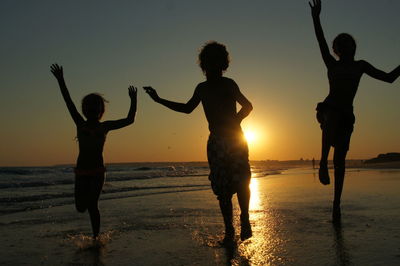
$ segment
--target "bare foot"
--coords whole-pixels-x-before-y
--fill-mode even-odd
[[[252,237],[252,231],[251,226],[248,215],[244,216],[241,215],[241,234],[240,236],[242,241],[243,241],[251,237]]]

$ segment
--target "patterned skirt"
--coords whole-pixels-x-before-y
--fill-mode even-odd
[[[248,186],[250,182],[251,174],[248,156],[248,147],[246,142],[242,133],[237,136],[228,138],[212,134],[209,137],[207,145],[207,153],[210,170],[209,179],[211,182],[212,189],[214,193],[218,198],[220,200],[231,198],[241,187]]]

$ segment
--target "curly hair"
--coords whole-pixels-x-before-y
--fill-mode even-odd
[[[345,56],[346,57],[353,57],[355,56],[356,48],[356,43],[354,39],[350,34],[346,33],[340,33],[334,40],[332,46],[334,53],[339,57]]]
[[[198,61],[199,65],[204,72],[211,71],[224,71],[228,68],[230,60],[228,50],[227,52],[226,46],[222,44],[215,41],[209,41],[203,45],[200,52],[198,57]]]
[[[83,114],[86,118],[90,118],[101,119],[105,111],[105,102],[107,102],[107,100],[101,95],[97,93],[90,93],[83,98],[82,101],[81,105]]]

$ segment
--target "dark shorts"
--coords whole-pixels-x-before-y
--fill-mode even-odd
[[[323,102],[318,103],[316,110],[317,110],[317,119],[320,124],[322,131],[330,145],[336,148],[339,147],[345,149],[346,151],[349,150],[349,146],[352,132],[353,132],[355,120],[355,117],[352,110],[342,110],[333,107]]]
[[[250,185],[251,172],[248,157],[248,147],[242,133],[235,137],[229,138],[214,135],[210,135],[207,144],[207,153],[210,170],[209,179],[211,182],[212,190],[219,200],[231,198],[233,194],[237,192],[241,187]]]

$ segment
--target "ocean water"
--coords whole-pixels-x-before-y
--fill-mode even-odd
[[[0,265],[308,265],[400,265],[400,169],[348,169],[342,199],[342,223],[340,227],[333,226],[331,218],[331,207],[333,195],[333,185],[323,186],[318,181],[318,171],[311,168],[311,162],[265,162],[251,162],[253,178],[251,182],[250,219],[253,230],[253,237],[245,241],[240,241],[240,210],[235,198],[234,202],[234,222],[237,242],[233,246],[225,247],[220,245],[224,227],[217,201],[211,190],[207,176],[209,172],[207,163],[140,163],[108,165],[107,180],[99,202],[102,220],[100,241],[95,243],[91,240],[91,229],[88,214],[76,212],[74,207],[73,186],[73,166],[0,168],[0,239]]]
[[[209,173],[208,163],[204,162],[182,162],[180,163],[132,163],[107,165],[106,180],[100,200],[113,199],[146,195],[210,189],[209,181],[205,178]],[[38,167],[0,167],[0,215],[66,205],[74,203],[74,174],[72,165],[64,165],[60,166]],[[252,167],[253,176],[260,177],[279,173],[291,163],[253,162]]]

